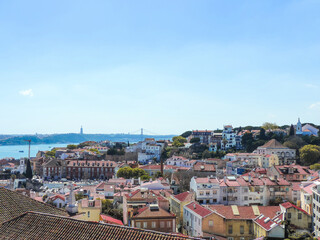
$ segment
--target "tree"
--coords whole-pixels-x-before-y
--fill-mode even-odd
[[[260,132],[259,137],[260,140],[265,140],[266,139],[265,130],[264,128],[260,128]]]
[[[314,164],[318,162],[320,159],[320,147],[316,145],[305,145],[305,146],[301,148],[299,152],[300,152],[300,157],[303,164],[308,165]]]
[[[45,157],[48,157],[55,158],[56,150],[55,148],[50,151],[47,151],[45,155],[47,156]]]
[[[185,138],[188,138],[192,133],[192,131],[188,131],[184,132],[184,133],[179,136],[181,136]]]
[[[289,136],[294,136],[295,135],[295,131],[293,126],[291,123],[289,134]]]
[[[205,159],[207,159],[211,157],[211,155],[210,151],[206,150],[202,153],[202,158]]]
[[[97,154],[101,154],[100,153],[97,149],[93,148],[91,148],[88,150]]]
[[[288,141],[285,141],[283,145],[289,148],[298,150],[305,145],[306,145],[306,141],[305,143],[300,137],[296,136],[291,136],[286,140]]]
[[[245,133],[242,137],[242,146],[244,146],[245,150],[248,152],[252,152],[254,150],[253,146],[253,142],[254,140],[252,134],[253,133]]]
[[[133,174],[133,171],[131,167],[122,167],[124,168],[120,168],[117,173],[118,178],[119,177],[124,177],[122,178],[128,179],[132,178]]]
[[[77,149],[78,147],[78,146],[73,144],[69,144],[68,146],[67,144],[67,149],[73,150],[71,149]]]
[[[75,197],[76,201],[80,200],[86,197],[82,194],[84,193],[78,193],[74,195],[76,196]]]
[[[200,138],[196,137],[194,139],[193,137],[190,141],[190,143],[199,143],[200,142]]]
[[[173,140],[173,144],[171,144],[175,147],[182,147],[185,145],[183,144],[187,142],[186,138],[185,138],[181,136],[176,136],[171,140]]]
[[[158,171],[157,173],[156,171],[155,178],[158,178],[163,177],[160,171]]]
[[[27,161],[26,172],[26,178],[30,180],[32,179],[33,173],[32,175],[32,170],[29,158]]]
[[[123,167],[118,170],[117,175],[118,177],[122,177],[126,179],[135,178],[139,178],[140,176],[141,180],[143,177],[144,179],[149,178],[149,177],[148,173],[144,170],[139,168]]]
[[[312,165],[311,164],[310,169],[315,170],[315,171],[320,170],[320,163],[316,163]]]
[[[276,123],[272,123],[266,122],[262,125],[262,129],[263,128],[266,130],[272,130],[280,128],[279,127]]]

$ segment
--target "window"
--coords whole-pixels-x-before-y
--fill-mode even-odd
[[[246,197],[245,195],[244,200],[247,201],[248,199],[247,195]]]
[[[209,227],[213,227],[213,221],[211,219],[209,222]]]
[[[141,226],[140,222],[137,222],[136,225],[137,228],[141,228]]]
[[[244,234],[244,226],[241,225],[240,228],[240,234]]]
[[[233,227],[234,226],[230,225],[228,227],[228,234],[232,234],[233,232]]]
[[[302,219],[302,213],[298,213],[298,219]]]
[[[229,237],[226,239],[230,240],[234,240],[234,238],[233,237]]]
[[[171,221],[167,221],[167,227],[170,228],[171,228]]]
[[[164,228],[165,227],[165,223],[166,222],[162,221],[160,223],[160,228]]]
[[[152,222],[152,228],[156,228],[156,222]]]
[[[291,219],[291,213],[288,213],[287,215],[288,219]]]
[[[87,217],[90,218],[90,211],[87,212]]]
[[[143,228],[147,228],[147,222],[143,222]]]
[[[245,237],[240,237],[240,240],[245,240]]]

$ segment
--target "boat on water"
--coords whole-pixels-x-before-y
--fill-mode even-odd
[[[22,153],[25,151],[21,150],[18,152]]]

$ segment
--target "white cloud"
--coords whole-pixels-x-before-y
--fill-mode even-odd
[[[320,102],[318,102],[311,104],[309,107],[309,109],[313,109],[320,108]]]
[[[24,96],[28,96],[30,97],[34,96],[33,91],[32,89],[27,89],[29,90],[23,90],[18,93],[22,95]]]

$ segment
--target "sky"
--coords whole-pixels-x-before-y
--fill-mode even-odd
[[[251,1],[177,0],[93,1],[67,0],[0,1],[0,107],[1,111],[0,134],[19,134],[79,132],[82,124],[85,133],[135,133],[141,128],[155,134],[180,134],[187,130],[222,128],[226,123],[235,126],[261,125],[265,122],[274,122],[280,125],[296,123],[299,116],[302,122],[320,123],[320,1],[314,0],[289,1],[269,0]]]

